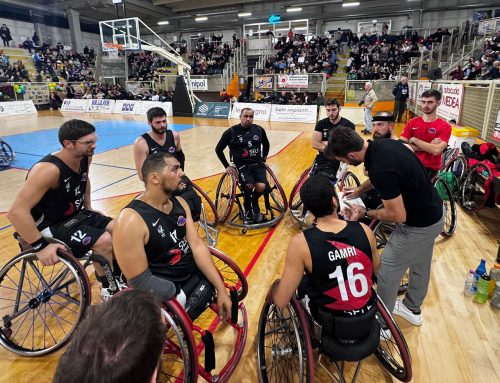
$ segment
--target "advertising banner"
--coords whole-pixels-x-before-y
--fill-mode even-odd
[[[115,100],[105,99],[92,99],[88,101],[85,112],[97,113],[113,113],[113,112],[115,105]]]
[[[34,104],[49,104],[49,89],[47,84],[39,84],[29,83],[27,84],[23,84],[26,88],[27,95],[29,100],[32,100]]]
[[[142,114],[142,106],[141,101],[125,100],[116,100],[115,107],[114,105],[113,113],[120,114],[133,114],[138,115]]]
[[[85,112],[89,100],[85,99],[65,99],[63,102],[61,107],[61,111],[76,112]]]
[[[442,95],[441,103],[437,110],[437,114],[448,121],[452,119],[459,121],[460,117],[462,103],[463,93],[463,84],[440,84],[438,89]]]
[[[316,123],[317,115],[317,105],[281,105],[273,104],[272,107],[270,121],[296,122],[305,123]]]
[[[271,104],[246,103],[234,102],[230,116],[231,119],[240,119],[241,110],[244,108],[250,108],[254,110],[254,121],[269,121],[271,113]]]
[[[431,82],[429,81],[418,81],[414,82],[410,82],[408,85],[409,85],[409,101],[414,103],[416,102],[420,102],[421,96],[423,92],[429,89],[431,89]]]
[[[34,105],[32,100],[28,101],[18,101],[4,102],[0,102],[0,117],[14,115],[25,114],[38,113]]]
[[[260,76],[255,78],[255,89],[260,90],[272,90],[273,88],[273,77],[269,76]]]
[[[154,107],[159,107],[165,110],[167,117],[173,117],[172,104],[171,102],[148,101],[140,101],[141,106],[141,110],[140,114],[145,115],[146,115],[148,110]]]
[[[191,84],[193,91],[207,91],[208,89],[208,80],[206,79],[191,79]]]
[[[283,88],[307,88],[308,86],[308,76],[307,74],[305,75],[278,75],[278,87]]]
[[[196,102],[194,113],[194,117],[215,118],[223,118],[227,119],[230,113],[231,109],[231,103],[211,102]]]

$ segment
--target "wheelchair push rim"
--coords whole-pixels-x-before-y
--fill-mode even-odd
[[[248,292],[248,284],[245,275],[238,265],[228,256],[214,248],[209,248],[213,261],[219,272],[227,289],[234,289],[237,293],[239,301],[243,300],[246,296]]]
[[[0,343],[10,351],[23,356],[38,356],[48,354],[63,346],[70,338],[83,316],[86,309],[90,304],[90,285],[86,274],[82,266],[71,254],[64,252],[59,252],[59,262],[51,266],[43,266],[37,258],[35,253],[28,251],[13,258],[0,272],[0,315],[2,319],[0,334]]]
[[[212,227],[216,226],[219,220],[217,213],[217,209],[216,209],[215,205],[208,195],[197,185],[193,181],[192,183],[193,187],[200,198],[201,198],[204,211],[204,216],[206,220],[206,224]]]
[[[236,193],[236,179],[232,174],[224,173],[219,181],[216,191],[215,204],[214,202],[215,209],[218,219],[218,224],[224,224],[229,219],[234,205]]]

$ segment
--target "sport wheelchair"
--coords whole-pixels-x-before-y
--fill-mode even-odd
[[[68,341],[91,302],[91,285],[85,268],[93,262],[103,263],[103,258],[90,252],[82,258],[76,259],[69,249],[59,252],[60,263],[50,266],[43,266],[29,247],[21,238],[17,237],[21,246],[24,251],[8,262],[0,271],[0,314],[2,318],[0,325],[0,344],[10,351],[22,356],[38,356],[48,354],[60,348]],[[161,377],[162,381],[195,382],[199,374],[210,382],[223,382],[228,380],[242,355],[247,335],[248,323],[245,307],[242,301],[248,291],[247,281],[241,269],[228,257],[214,248],[209,248],[210,252],[233,302],[231,316],[226,322],[235,330],[236,336],[234,350],[226,364],[219,370],[218,375],[212,374],[215,364],[215,347],[211,333],[217,328],[218,320],[213,320],[209,332],[191,321],[187,313],[175,298],[164,303],[162,313],[168,326],[168,331],[163,356]],[[108,265],[104,260],[106,275],[110,283],[116,283]],[[204,346],[205,366],[197,363]],[[196,344],[193,332],[201,335],[202,342]],[[214,312],[218,312],[214,298],[209,307]],[[201,316],[209,315],[208,311]]]
[[[0,170],[4,170],[10,167],[15,158],[15,154],[10,145],[8,144],[0,137]]]
[[[352,382],[357,379],[363,359],[374,353],[384,368],[400,381],[407,382],[411,380],[412,374],[410,352],[401,331],[381,300],[377,296],[377,305],[362,316],[335,319],[334,323],[329,322],[324,326],[329,328],[331,335],[325,334],[321,325],[317,323],[301,301],[294,295],[288,305],[283,310],[275,306],[269,296],[271,289],[259,319],[257,355],[259,382],[313,382],[315,374],[314,359],[318,360],[319,365],[333,381],[345,382],[343,361],[358,362],[354,374]],[[323,355],[333,360],[338,376],[333,375],[321,361]],[[368,329],[362,342],[353,341],[348,337],[359,333],[359,327]]]
[[[302,228],[307,228],[312,226],[314,218],[308,211],[304,209],[300,196],[300,190],[302,186],[309,177],[314,174],[321,174],[321,170],[319,173],[315,173],[316,164],[314,162],[311,167],[306,169],[301,175],[292,190],[288,199],[291,215]],[[348,170],[348,165],[342,162],[336,176],[336,180],[332,180],[338,187],[340,192],[345,187],[357,187],[361,184],[358,178],[355,174]]]
[[[245,224],[244,221],[245,212],[243,200],[244,196],[243,189],[244,185],[241,182],[240,177],[228,173],[224,173],[219,181],[216,191],[215,206],[219,223],[241,229],[243,234],[250,230],[276,226],[286,213],[288,206],[286,196],[273,171],[265,164],[268,185],[263,195],[259,201],[261,206],[261,211],[263,211],[264,221],[259,223]],[[236,204],[237,212],[232,212]],[[264,205],[262,209],[262,200]]]
[[[201,198],[201,211],[199,220],[197,221],[199,230],[200,236],[205,237],[209,247],[216,247],[218,239],[218,232],[217,228],[218,218],[217,211],[213,202],[210,198],[199,186],[192,182],[193,187],[198,196]]]

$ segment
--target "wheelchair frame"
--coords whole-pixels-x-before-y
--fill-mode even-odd
[[[0,170],[4,170],[9,168],[14,160],[15,158],[15,154],[10,145],[6,142],[0,137]]]
[[[286,196],[274,173],[265,163],[267,179],[270,188],[263,193],[265,211],[264,216],[270,214],[272,218],[262,223],[246,224],[246,226],[243,222],[244,207],[239,198],[244,198],[243,187],[238,176],[226,173],[224,173],[219,181],[216,192],[215,206],[219,219],[219,224],[226,224],[229,226],[241,229],[243,234],[248,230],[259,229],[276,226],[284,216],[288,207]],[[239,211],[235,214],[232,214],[235,203]],[[277,216],[274,212],[278,212]]]
[[[311,315],[303,306],[294,295],[285,309],[279,309],[272,302],[269,296],[270,291],[260,315],[258,333],[257,358],[259,381],[263,383],[283,381],[314,382],[314,375],[313,350],[317,353],[319,364],[331,378],[344,382],[343,369],[335,360],[335,366],[340,377],[334,376],[321,362],[321,326],[315,322]],[[412,376],[411,359],[409,349],[399,327],[381,300],[377,297],[377,307],[378,313],[376,317],[379,323],[385,327],[381,340],[374,354],[385,369],[400,381],[406,382],[410,381]],[[281,359],[286,366],[294,365],[295,369],[289,376],[283,366],[274,367],[274,362],[278,365]],[[277,333],[278,345],[274,344],[270,346],[265,345],[266,337],[272,336]],[[279,369],[279,376],[286,380],[273,379],[272,372]],[[357,378],[362,361],[360,360],[356,368],[353,381]],[[395,358],[392,351],[397,351],[400,355]],[[274,328],[268,328],[268,324],[275,325]],[[284,312],[288,312],[289,316],[285,318]],[[385,336],[389,330],[391,336]],[[269,359],[272,365],[268,365]]]
[[[196,192],[202,200],[200,219],[197,223],[198,223],[199,227],[204,233],[209,247],[216,247],[218,240],[218,235],[217,224],[219,219],[217,213],[217,211],[214,204],[210,198],[199,186],[192,182],[193,187]]]

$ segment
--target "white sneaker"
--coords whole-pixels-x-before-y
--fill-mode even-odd
[[[396,300],[395,307],[394,306],[393,314],[397,315],[405,319],[413,325],[416,326],[421,326],[422,324],[422,315],[420,314],[415,314],[412,312],[404,305],[402,300]]]

